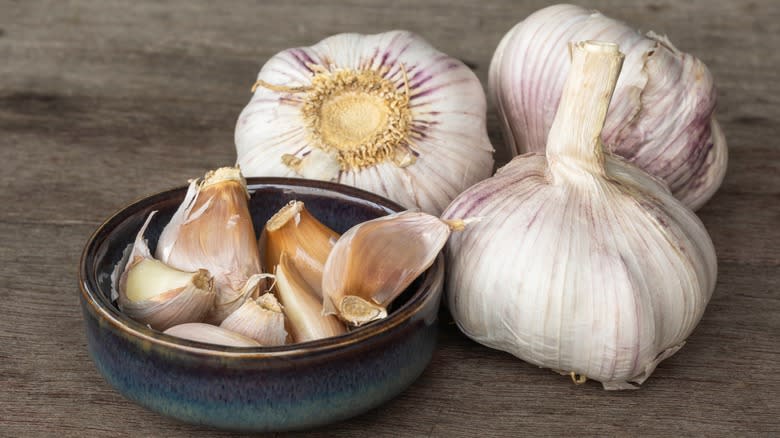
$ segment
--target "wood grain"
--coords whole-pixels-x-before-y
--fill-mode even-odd
[[[372,33],[397,28],[418,32],[440,49],[471,64],[484,85],[491,55],[502,35],[519,20],[548,2],[499,0],[305,1],[219,2],[0,1],[0,231],[0,298],[4,315],[0,319],[0,436],[55,435],[59,436],[190,435],[228,436],[219,432],[177,423],[126,401],[100,378],[87,354],[78,303],[76,268],[81,249],[92,230],[110,213],[138,197],[178,185],[208,169],[234,162],[233,129],[236,117],[249,98],[249,88],[258,69],[269,56],[284,48],[311,44],[328,35],[349,31]],[[703,320],[681,353],[663,363],[639,392],[603,392],[595,382],[576,387],[562,377],[478,345],[463,337],[443,312],[441,343],[427,372],[397,399],[360,417],[311,433],[315,436],[366,436],[669,435],[734,436],[780,434],[780,180],[780,4],[776,1],[593,1],[586,4],[645,29],[666,33],[682,49],[696,54],[710,67],[719,85],[719,115],[730,146],[729,172],[719,193],[699,213],[713,238],[719,257],[719,283]],[[495,146],[501,145],[496,116],[491,107],[488,124]],[[509,158],[499,151],[499,162]]]

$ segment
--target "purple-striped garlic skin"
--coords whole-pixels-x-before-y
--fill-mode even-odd
[[[567,45],[570,41],[593,40],[609,41],[618,44],[626,56],[609,111],[602,137],[607,149],[666,182],[675,196],[692,209],[698,209],[713,195],[722,182],[727,166],[727,148],[725,138],[714,116],[716,93],[712,75],[700,60],[675,48],[667,38],[650,32],[644,36],[624,23],[582,7],[570,5],[555,5],[540,10],[529,16],[506,34],[494,54],[489,73],[489,94],[497,106],[510,156],[530,152],[543,152],[570,65],[570,59]]]
[[[715,287],[717,272],[716,254],[707,231],[694,213],[673,196],[662,181],[602,148],[601,134],[620,69],[622,55],[614,43],[589,41],[572,44],[573,63],[549,137],[545,153],[532,152],[516,157],[493,176],[467,189],[446,209],[442,218],[481,218],[449,238],[446,254],[448,307],[459,328],[469,337],[486,346],[505,351],[538,366],[601,382],[606,389],[628,389],[648,378],[658,363],[680,349],[702,316]]]
[[[438,214],[464,189],[491,175],[493,168],[493,150],[486,131],[486,99],[480,82],[471,70],[458,60],[438,51],[418,36],[407,31],[394,31],[375,35],[341,34],[327,38],[313,46],[285,50],[272,57],[259,72],[253,97],[238,118],[235,135],[238,164],[246,176],[282,176],[329,180],[361,188],[389,198],[408,208],[418,208],[427,213]]]

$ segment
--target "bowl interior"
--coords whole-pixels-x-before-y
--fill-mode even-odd
[[[125,325],[146,334],[201,348],[220,350],[230,348],[175,338],[153,330],[123,315],[111,300],[112,282],[112,272],[128,247],[133,241],[142,224],[151,212],[157,211],[145,234],[152,252],[154,252],[160,234],[185,196],[186,186],[150,196],[134,203],[117,213],[98,229],[85,248],[81,273],[84,286],[97,303]],[[248,187],[250,192],[249,209],[252,217],[257,239],[267,220],[284,205],[293,200],[302,201],[313,216],[337,232],[342,233],[358,223],[403,210],[401,206],[386,199],[358,189],[337,184],[315,181],[280,178],[248,178]],[[266,350],[283,350],[314,343],[327,343],[392,319],[395,312],[403,308],[417,292],[422,293],[421,285],[429,270],[408,287],[406,291],[393,302],[387,318],[366,325],[341,336],[310,342],[277,347],[262,347]]]

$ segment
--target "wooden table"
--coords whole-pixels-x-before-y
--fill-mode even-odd
[[[218,436],[218,432],[182,424],[147,411],[124,399],[100,378],[87,353],[78,302],[77,261],[87,237],[109,214],[138,197],[179,185],[210,168],[234,163],[233,130],[236,117],[250,97],[249,88],[259,67],[274,53],[288,47],[311,44],[331,34],[347,31],[370,33],[397,28],[415,30],[440,49],[470,63],[485,84],[489,60],[501,36],[516,22],[548,2],[422,0],[394,1],[266,1],[254,3],[178,2],[0,1],[0,310],[0,435],[108,436],[113,435]],[[703,320],[682,352],[663,363],[640,391],[606,393],[595,381],[578,387],[565,378],[470,342],[445,318],[437,353],[424,375],[398,398],[362,416],[318,431],[320,435],[489,436],[546,435],[776,435],[780,433],[780,141],[780,1],[595,1],[588,4],[645,30],[667,33],[679,47],[697,55],[709,66],[719,84],[719,115],[730,146],[729,172],[720,191],[699,213],[712,236],[719,256],[718,286]],[[496,146],[500,141],[495,111],[491,107],[489,128]]]

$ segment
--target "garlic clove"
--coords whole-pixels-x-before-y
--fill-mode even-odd
[[[402,30],[373,35],[341,34],[330,37],[313,46],[285,50],[269,59],[257,76],[252,98],[239,116],[235,131],[237,161],[247,175],[300,177],[334,181],[371,191],[406,206],[437,214],[462,190],[492,173],[493,151],[486,130],[486,100],[479,80],[469,68],[461,62],[438,51],[417,35]]]
[[[217,345],[235,347],[259,347],[262,345],[251,338],[220,327],[202,323],[186,323],[171,327],[163,332],[166,334],[184,339]]]
[[[211,281],[207,270],[200,270],[194,273],[181,271],[169,267],[158,260],[144,258],[136,261],[128,270],[126,285],[126,299],[131,302],[139,302],[149,300],[173,290],[177,290],[192,284],[205,284]]]
[[[323,267],[334,244],[339,238],[339,234],[335,232],[320,222],[308,212],[303,202],[297,201],[292,201],[277,212],[267,223],[259,241],[259,246],[262,251],[262,264],[268,273],[280,263],[281,254],[286,253],[298,271],[318,297],[322,296],[321,288]]]
[[[340,335],[346,332],[346,328],[335,316],[322,314],[322,301],[313,291],[294,264],[291,258],[287,257],[286,253],[281,253],[280,262],[275,269],[276,281],[276,290],[283,305],[290,324],[290,330],[295,342],[303,342]]]
[[[136,320],[159,330],[163,330],[174,325],[202,320],[213,305],[215,293],[213,279],[207,270],[201,269],[194,272],[179,271],[151,257],[144,235],[145,231],[155,213],[154,211],[147,219],[137,234],[131,253],[119,279],[118,307],[126,314]]]
[[[242,305],[223,320],[219,327],[247,336],[255,340],[263,346],[270,346],[285,345],[289,333],[285,330],[285,318],[280,304],[272,294],[267,293],[256,299],[247,299]]]
[[[267,275],[262,274],[255,234],[247,203],[248,195],[245,180],[238,168],[224,167],[207,173],[202,181],[192,181],[184,200],[161,234],[156,251],[157,258],[167,264],[181,270],[207,269],[214,277],[216,292],[215,304],[208,318],[208,322],[218,323],[240,306],[250,296],[256,296]]]
[[[351,325],[359,326],[387,316],[387,306],[422,273],[431,266],[449,237],[451,228],[462,224],[462,222],[450,224],[426,213],[405,211],[358,224],[346,232],[335,244],[324,267],[322,287],[324,296],[324,309],[326,313],[334,313]]]

